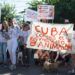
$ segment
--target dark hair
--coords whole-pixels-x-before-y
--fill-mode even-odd
[[[9,26],[13,25],[13,19],[11,18],[8,19],[8,24]]]
[[[26,24],[31,24],[31,22],[29,21],[27,21]]]
[[[29,24],[25,23],[23,24],[23,28],[28,28],[26,29],[30,30],[30,28]]]
[[[8,22],[11,22],[12,20],[12,18],[10,18],[9,17]]]
[[[24,23],[23,26],[24,27],[26,27],[30,25],[28,23]]]
[[[2,31],[4,30],[4,25],[3,24],[7,22],[5,21],[2,23]],[[8,27],[6,28],[6,31],[8,31]],[[7,25],[6,25],[7,26]]]

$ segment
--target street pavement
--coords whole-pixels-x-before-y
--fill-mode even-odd
[[[52,71],[48,71],[50,72],[43,70],[44,69],[40,66],[31,65],[30,67],[28,67],[21,65],[17,65],[17,66],[16,70],[13,71],[9,70],[8,66],[0,65],[0,75],[75,75],[75,73],[68,73],[68,71],[67,67],[59,67],[58,70]]]

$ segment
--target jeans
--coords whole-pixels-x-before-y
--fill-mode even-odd
[[[0,63],[4,62],[3,61],[2,49],[2,43],[0,41]]]
[[[6,63],[7,61],[7,54],[6,53],[7,43],[3,42],[0,42],[0,61]]]
[[[2,44],[2,49],[3,61],[5,64],[7,61],[7,53],[6,52],[7,44],[8,43],[4,42]]]
[[[13,39],[8,40],[7,45],[7,47],[10,57],[11,62],[14,66],[16,63],[16,52],[18,45],[17,39],[13,38]]]

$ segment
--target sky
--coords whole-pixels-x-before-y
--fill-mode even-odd
[[[15,5],[15,9],[17,13],[18,12],[23,11],[25,9],[29,7],[30,6],[26,3],[33,1],[34,0],[0,0],[0,3],[4,3],[3,2]],[[42,0],[37,0],[40,1]]]

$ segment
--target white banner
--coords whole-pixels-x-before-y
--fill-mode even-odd
[[[29,9],[26,9],[24,17],[25,22],[26,21],[32,21],[36,22],[37,20],[37,12],[33,10]]]
[[[38,8],[38,19],[54,19],[54,6],[52,5],[38,5],[37,10]]]
[[[28,48],[38,49],[49,50],[53,50],[51,51],[56,50],[66,50],[71,51],[72,49],[72,41],[71,43],[72,38],[73,24],[51,24],[36,22],[35,21],[32,25],[32,28],[31,33],[28,38],[27,45]]]

